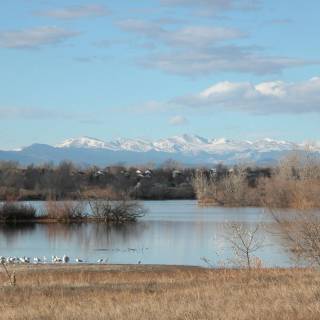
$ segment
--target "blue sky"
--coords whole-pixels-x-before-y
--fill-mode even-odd
[[[298,141],[319,141],[320,85],[320,42],[318,42],[320,2],[316,0],[305,2],[294,0],[138,0],[87,1],[11,0],[1,2],[0,19],[0,149],[11,149],[36,142],[55,144],[67,138],[85,135],[107,140],[119,137],[142,137],[152,139],[187,133],[211,137],[254,140],[265,137]]]

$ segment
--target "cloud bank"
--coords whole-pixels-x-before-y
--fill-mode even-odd
[[[187,124],[188,121],[187,120],[184,116],[178,115],[176,116],[174,116],[169,119],[169,124],[175,126],[181,126]]]
[[[70,115],[60,111],[42,108],[26,107],[27,108],[7,107],[0,107],[0,118],[3,119],[27,119],[32,120],[53,119],[57,119],[70,118]]]
[[[33,28],[11,31],[0,31],[0,48],[28,49],[34,48],[38,48],[42,46],[49,45],[57,44],[62,42],[68,39],[79,35],[79,32],[71,31],[56,27],[37,27]]]
[[[124,31],[137,34],[139,41],[142,37],[154,45],[156,49],[137,59],[140,65],[147,68],[158,69],[167,73],[180,75],[189,77],[210,75],[219,72],[237,72],[258,75],[276,74],[281,73],[284,69],[318,63],[313,61],[306,61],[302,59],[292,58],[265,54],[261,48],[255,46],[241,45],[238,41],[249,36],[241,30],[234,28],[197,25],[199,26],[192,26],[173,27],[162,22],[156,21],[149,21],[133,19],[121,21],[117,25]],[[237,41],[237,44],[230,43],[230,41]]]
[[[297,83],[291,83],[280,81],[263,82],[258,84],[254,84],[249,82],[229,82],[227,81],[218,83],[197,94],[184,96],[173,99],[171,102],[180,106],[186,106],[194,108],[208,108],[213,110],[234,111],[246,112],[253,114],[277,114],[282,113],[287,114],[320,113],[320,77],[315,77],[305,81]]]
[[[188,7],[195,8],[198,13],[205,15],[215,15],[221,12],[233,10],[252,10],[257,9],[260,5],[261,0],[160,0],[160,3],[166,6],[173,6]]]
[[[149,55],[144,58],[139,60],[140,64],[147,68],[155,68],[171,74],[175,74],[185,76],[205,76],[219,72],[232,72],[247,73],[257,75],[280,74],[284,69],[307,65],[313,63],[300,59],[278,56],[270,56],[261,54],[260,50],[253,48],[234,45],[228,45],[226,46],[218,46],[214,47],[197,49],[191,48],[168,53],[164,52]]]
[[[66,20],[90,17],[99,17],[109,15],[110,13],[109,9],[103,5],[93,4],[89,5],[84,5],[72,6],[63,8],[53,9],[41,12],[40,12],[35,13],[36,15]]]
[[[118,24],[123,30],[143,36],[153,41],[159,41],[171,47],[183,47],[196,46],[197,48],[210,46],[218,42],[229,40],[242,38],[246,34],[234,28],[207,26],[187,26],[174,30],[167,29],[163,23],[156,21],[156,22],[133,19],[127,19],[129,20],[120,21]]]

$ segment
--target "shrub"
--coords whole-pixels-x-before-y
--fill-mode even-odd
[[[252,199],[246,175],[246,171],[244,167],[238,167],[237,170],[229,172],[219,179],[217,179],[213,176],[209,175],[205,172],[200,170],[194,175],[193,184],[199,203],[203,205],[215,205],[238,206],[243,206],[252,205]]]
[[[145,211],[141,204],[137,201],[129,200],[126,199],[118,201],[102,200],[89,201],[89,203],[92,213],[93,218],[97,220],[103,221],[107,223],[111,222],[118,223],[130,222],[134,222],[145,214]]]
[[[293,155],[285,159],[280,165],[276,176],[271,183],[266,189],[266,205],[269,209],[278,225],[283,242],[291,252],[298,262],[303,262],[304,265],[308,264],[320,266],[320,214],[319,210],[320,206],[320,163],[319,158],[307,152],[303,154]],[[285,207],[292,208],[295,210],[284,211],[278,209]]]
[[[303,209],[320,208],[320,162],[318,158],[307,152],[300,154],[292,154],[281,161],[273,177],[265,186],[265,206],[275,208],[290,208]]]
[[[4,203],[0,205],[0,220],[2,221],[9,222],[13,222],[21,220],[31,220],[36,218],[36,210],[33,206],[14,202],[4,202]]]
[[[87,215],[85,212],[85,206],[83,202],[79,201],[80,202],[66,201],[53,201],[51,200],[46,202],[45,207],[45,212],[43,216],[45,218],[55,220],[68,222],[67,221],[83,220]]]

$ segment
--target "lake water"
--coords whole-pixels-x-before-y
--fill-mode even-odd
[[[198,208],[196,201],[183,201],[149,201],[143,203],[149,212],[138,223],[121,226],[109,226],[94,223],[74,225],[52,224],[43,225],[39,224],[24,225],[17,227],[0,226],[0,256],[18,256],[41,257],[46,256],[51,261],[51,255],[61,256],[66,254],[73,260],[79,257],[87,262],[96,262],[99,258],[108,259],[108,263],[119,264],[160,264],[183,265],[206,265],[201,258],[205,257],[210,260],[213,265],[217,266],[234,258],[234,254],[229,242],[226,224],[233,222],[244,223],[249,229],[258,224],[264,225],[259,230],[258,238],[263,239],[263,247],[255,253],[263,262],[264,266],[272,266],[287,267],[293,265],[289,255],[281,243],[281,239],[273,230],[273,222],[271,216],[261,208],[242,208],[238,209],[217,207],[211,208]],[[41,207],[41,203],[37,202],[33,204]]]

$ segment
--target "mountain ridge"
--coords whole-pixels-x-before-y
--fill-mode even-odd
[[[202,165],[209,166],[221,163],[228,165],[233,165],[241,162],[252,163],[267,165],[273,164],[292,151],[303,152],[307,145],[281,140],[276,140],[268,138],[262,139],[255,141],[238,141],[224,138],[214,139],[209,139],[195,135],[186,135],[176,136],[165,139],[160,139],[153,141],[145,139],[128,139],[122,138],[109,141],[105,141],[90,137],[71,138],[66,140],[59,144],[53,146],[45,144],[35,144],[13,151],[0,151],[0,160],[8,160],[17,161],[23,164],[27,165],[32,163],[37,164],[48,162],[58,163],[64,160],[72,161],[79,164],[98,165],[109,165],[121,163],[131,165],[136,165],[151,162],[156,164],[160,164],[170,159],[192,166]],[[320,156],[320,145],[314,145],[311,150]]]
[[[138,152],[155,151],[172,153],[177,152],[204,152],[208,153],[213,152],[231,150],[235,151],[252,150],[260,151],[281,150],[300,150],[305,149],[306,145],[288,141],[266,138],[254,141],[242,140],[234,140],[222,138],[216,139],[209,139],[196,135],[189,135],[185,134],[180,136],[175,136],[164,139],[159,139],[154,141],[145,139],[128,139],[122,138],[109,141],[105,141],[98,139],[86,136],[68,139],[54,146],[58,148],[77,148],[100,149],[106,149],[114,151],[131,151]],[[316,151],[320,151],[318,147]]]

